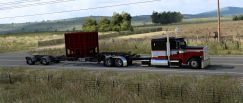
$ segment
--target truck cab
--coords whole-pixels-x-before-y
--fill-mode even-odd
[[[151,48],[152,46],[150,65],[153,66],[167,66],[172,67],[189,66],[192,68],[204,68],[209,65],[208,48],[206,47],[189,46],[188,47],[186,42],[183,38],[167,37],[163,37],[165,38],[153,39],[151,41]]]

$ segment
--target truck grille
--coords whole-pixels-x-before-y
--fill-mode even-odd
[[[204,47],[203,51],[203,55],[204,59],[205,60],[209,59],[208,48],[209,47]]]

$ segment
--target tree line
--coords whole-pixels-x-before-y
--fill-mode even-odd
[[[103,17],[97,22],[98,21],[90,17],[86,18],[82,27],[82,31],[89,31],[87,32],[94,31],[104,32],[111,31],[129,31],[127,30],[133,31],[133,26],[132,28],[131,22],[132,16],[129,14],[125,12],[120,13],[122,14],[117,13],[113,13],[113,17],[112,15],[111,20],[107,17]]]
[[[131,24],[132,17],[129,13],[123,12],[121,14],[117,13],[113,13],[113,15],[111,18],[105,17],[103,17],[99,20],[95,20],[95,19],[90,17],[86,18],[82,27],[82,31],[88,31],[86,32],[95,31],[103,32],[112,31],[133,31],[133,27]],[[153,12],[151,16],[152,22],[156,24],[169,24],[174,23],[181,22],[183,18],[182,14],[179,12],[172,12],[168,11],[170,12]]]
[[[235,16],[233,17],[233,21],[236,21],[243,20],[243,15],[239,15],[241,16]]]
[[[179,12],[172,12],[168,11],[170,12],[159,12],[161,13],[157,12],[153,12],[151,16],[152,22],[156,24],[169,24],[174,23],[181,22],[183,18],[183,15]]]

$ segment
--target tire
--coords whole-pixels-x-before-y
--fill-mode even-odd
[[[44,58],[41,59],[41,64],[44,65],[49,65],[51,63],[47,61],[48,60]]]
[[[189,66],[194,69],[200,69],[201,65],[201,63],[199,59],[194,58],[189,61]]]
[[[60,63],[60,60],[55,60],[54,63]]]
[[[118,59],[115,60],[115,66],[118,67],[123,67],[123,61],[122,60],[118,58]]]
[[[104,60],[104,66],[107,67],[111,67],[113,64],[113,60],[110,58],[108,58]]]
[[[27,58],[26,61],[27,64],[30,65],[34,65],[35,63],[31,58]]]

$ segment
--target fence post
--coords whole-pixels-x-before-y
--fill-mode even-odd
[[[97,88],[96,88],[99,94],[100,92],[100,80],[98,79],[96,79],[96,84]]]
[[[61,89],[63,86],[63,79],[62,75],[60,79],[61,81]]]
[[[181,101],[184,102],[183,95],[183,91],[184,89],[182,84],[180,93],[181,99]]]
[[[97,78],[96,80],[96,86],[99,87],[100,87],[100,82]]]
[[[221,93],[218,92],[217,95],[217,103],[221,103],[221,95],[222,97]]]
[[[160,93],[161,98],[163,98],[163,92],[161,83],[159,83]]]
[[[112,84],[113,89],[115,86],[115,81],[113,79]]]
[[[140,93],[140,84],[138,82],[137,87],[137,94],[139,97]]]
[[[215,98],[216,100],[215,95],[215,91],[213,87],[213,103],[216,103],[215,100],[216,102]]]
[[[50,81],[50,75],[48,73],[47,80],[49,84]]]
[[[37,81],[37,76],[35,74],[34,78],[35,84]]]
[[[12,84],[12,81],[10,73],[8,76],[9,80],[9,83]]]

